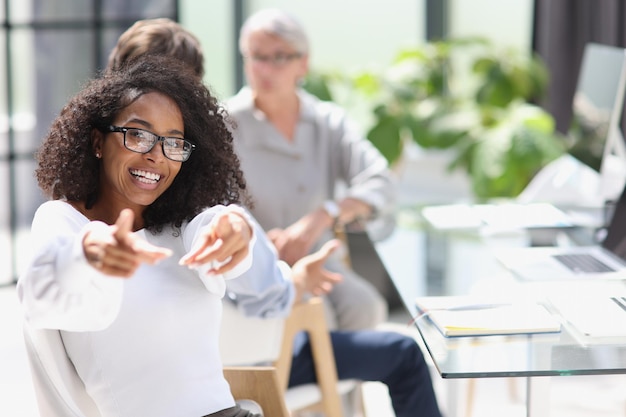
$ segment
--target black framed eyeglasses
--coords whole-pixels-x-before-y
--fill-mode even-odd
[[[131,151],[143,154],[150,152],[158,141],[162,142],[161,143],[164,156],[173,161],[182,162],[187,161],[196,146],[183,138],[160,136],[144,129],[114,126],[108,126],[108,132],[120,132],[124,134],[124,144],[125,148]]]
[[[295,52],[296,53],[277,53],[273,55],[265,55],[257,54],[245,55],[244,59],[257,63],[270,64],[274,67],[282,67],[294,60],[301,58],[303,54]]]

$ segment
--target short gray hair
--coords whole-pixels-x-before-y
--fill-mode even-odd
[[[261,31],[278,37],[286,42],[296,50],[300,54],[305,55],[309,55],[309,41],[304,29],[300,22],[293,16],[279,9],[264,9],[249,16],[242,26],[240,31],[239,44],[239,50],[243,56],[247,53],[247,45],[248,39],[251,33]]]

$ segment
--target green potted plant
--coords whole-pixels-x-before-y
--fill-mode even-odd
[[[473,192],[478,201],[498,197],[513,197],[519,194],[539,169],[565,152],[565,141],[556,131],[553,117],[533,102],[543,96],[548,80],[547,70],[540,59],[514,50],[501,50],[486,40],[477,38],[465,38],[426,43],[422,46],[400,51],[392,63],[383,71],[362,71],[356,74],[332,73],[312,73],[306,81],[305,88],[324,99],[339,101],[349,108],[355,103],[366,107],[370,124],[367,137],[385,156],[392,165],[399,160],[407,143],[413,141],[423,148],[452,149],[453,157],[449,169],[464,169],[469,176]]]

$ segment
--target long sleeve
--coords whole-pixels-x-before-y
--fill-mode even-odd
[[[283,317],[289,314],[295,295],[295,291],[290,277],[291,271],[288,265],[279,260],[275,249],[258,223],[252,220],[257,238],[253,251],[253,266],[236,279],[227,281],[227,297],[235,303],[238,309],[248,316],[260,317],[264,318]]]
[[[106,276],[90,266],[85,258],[82,247],[82,239],[88,231],[96,228],[107,227],[104,223],[88,221],[68,204],[60,201],[52,201],[43,204],[35,213],[31,230],[32,249],[34,254],[18,282],[17,291],[27,321],[32,327],[76,331],[97,330],[105,328],[116,318],[121,303],[123,290],[123,280]]]

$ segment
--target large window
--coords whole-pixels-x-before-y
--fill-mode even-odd
[[[22,255],[28,253],[28,230],[35,210],[42,200],[33,176],[34,165],[33,154],[52,120],[70,96],[76,92],[84,82],[102,68],[109,52],[121,32],[138,19],[153,17],[169,17],[178,21],[178,2],[174,0],[0,0],[0,19],[2,23],[0,36],[0,285],[12,282],[18,277]]]

